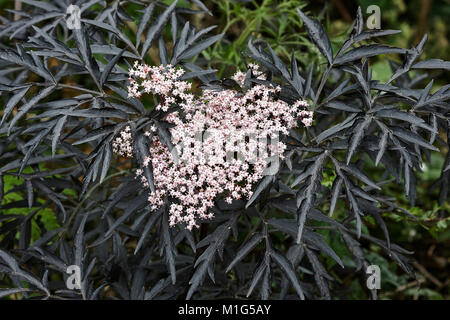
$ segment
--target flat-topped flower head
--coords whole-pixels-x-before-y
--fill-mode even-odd
[[[235,90],[203,90],[198,97],[189,92],[191,84],[179,79],[185,72],[181,69],[176,69],[169,65],[152,67],[136,64],[130,73],[129,97],[138,97],[144,93],[151,93],[158,96],[161,102],[155,109],[166,111],[175,104],[182,108],[165,116],[165,121],[174,125],[169,129],[173,142],[180,161],[175,162],[173,157],[167,146],[162,143],[157,135],[151,135],[157,128],[153,126],[145,134],[151,137],[150,157],[144,159],[143,167],[152,166],[156,192],[151,193],[148,199],[153,210],[159,209],[169,197],[172,203],[169,207],[169,225],[184,224],[189,230],[199,226],[199,220],[212,218],[213,214],[210,210],[216,200],[223,199],[229,204],[234,200],[251,198],[253,188],[266,173],[273,160],[282,158],[287,146],[278,139],[280,134],[288,135],[290,129],[296,127],[301,123],[307,127],[311,125],[313,112],[305,110],[308,105],[306,101],[300,100],[291,105],[274,97],[282,89],[257,84],[239,96]],[[127,131],[120,138],[124,145],[116,145],[115,149],[118,153],[128,151],[128,142],[131,136]],[[249,64],[254,76],[264,81],[265,76],[259,69],[259,65]],[[245,79],[245,73],[239,71],[232,78],[242,86]],[[138,169],[136,174],[147,188],[148,183],[143,175],[143,169]]]

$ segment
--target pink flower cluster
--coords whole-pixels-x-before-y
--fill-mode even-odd
[[[150,67],[147,65],[139,65],[137,60],[134,65],[134,69],[129,70],[129,78],[130,84],[128,88],[128,97],[135,97],[139,98],[143,93],[152,93],[161,97],[161,104],[155,106],[157,110],[167,111],[169,106],[178,100],[185,105],[190,105],[194,98],[192,94],[185,92],[191,89],[191,84],[185,81],[178,80],[184,73],[183,69],[176,70],[171,65],[163,66],[156,66]]]
[[[240,95],[234,90],[203,90],[201,95],[196,97],[190,92],[190,83],[178,80],[185,72],[181,69],[176,70],[170,66],[150,67],[136,64],[130,72],[129,96],[139,97],[143,92],[157,94],[162,102],[156,107],[165,110],[175,103],[181,107],[181,112],[171,112],[164,120],[175,125],[170,130],[179,160],[175,161],[168,149],[159,139],[157,135],[152,135],[153,143],[150,149],[150,157],[145,159],[143,165],[152,165],[156,191],[149,196],[153,211],[162,205],[167,197],[172,198],[169,217],[171,226],[179,223],[184,224],[190,230],[194,227],[198,227],[198,220],[211,218],[213,215],[209,209],[214,206],[214,200],[223,197],[228,204],[234,200],[251,198],[253,186],[267,173],[267,168],[282,157],[287,145],[279,140],[279,133],[288,134],[290,128],[297,127],[299,119],[305,126],[311,126],[313,113],[304,109],[309,105],[301,99],[292,105],[275,98],[281,88],[256,85]],[[246,75],[239,71],[233,78],[241,85]],[[259,70],[257,65],[250,65],[255,75],[263,80],[264,76]],[[136,173],[140,178],[144,185],[149,186],[140,168]]]
[[[132,147],[133,141],[131,133],[131,130],[129,126],[126,126],[124,130],[120,132],[120,136],[115,138],[112,143],[113,151],[113,152],[125,157],[132,157],[133,148]]]

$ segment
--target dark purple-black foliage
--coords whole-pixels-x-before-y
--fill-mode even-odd
[[[174,299],[251,298],[328,299],[339,296],[340,286],[332,274],[345,268],[342,259],[318,231],[318,227],[330,229],[347,247],[364,283],[369,243],[377,245],[406,272],[412,272],[405,249],[391,243],[382,212],[411,215],[383,192],[388,184],[401,185],[413,206],[416,198],[416,174],[432,152],[450,148],[450,91],[447,85],[432,93],[432,80],[423,88],[428,75],[418,72],[413,79],[410,71],[425,69],[450,69],[450,63],[437,59],[419,61],[427,36],[415,48],[401,49],[369,41],[398,32],[393,30],[364,30],[360,9],[351,33],[340,49],[334,52],[322,25],[299,10],[299,15],[312,41],[327,61],[322,74],[315,74],[313,67],[302,73],[293,53],[290,63],[286,64],[262,41],[249,40],[246,58],[261,65],[268,76],[265,83],[282,86],[281,98],[290,103],[300,98],[310,100],[316,122],[307,131],[294,131],[284,139],[289,147],[277,173],[261,180],[249,202],[236,201],[229,205],[219,199],[213,210],[216,218],[202,223],[200,230],[189,232],[181,226],[169,227],[167,210],[171,200],[154,213],[148,205],[148,191],[134,177],[131,168],[137,169],[147,155],[151,140],[142,133],[155,124],[161,140],[170,143],[167,123],[163,120],[167,113],[154,110],[137,99],[127,99],[127,70],[135,60],[148,63],[180,65],[188,71],[185,78],[195,78],[204,85],[218,82],[213,70],[205,69],[206,61],[199,56],[194,65],[191,60],[223,35],[208,35],[213,27],[200,30],[187,21],[196,13],[210,13],[199,0],[191,0],[197,10],[182,7],[176,2],[169,6],[157,1],[76,1],[81,10],[81,29],[69,29],[66,24],[67,1],[57,0],[50,2],[23,0],[23,9],[17,22],[3,17],[0,29],[0,90],[3,109],[0,130],[0,199],[4,196],[4,177],[22,177],[23,183],[8,191],[23,194],[23,199],[3,203],[0,211],[0,297],[22,292],[24,298],[43,299]],[[131,127],[135,143],[132,163],[119,163],[112,153],[111,141],[127,124]],[[403,65],[391,63],[392,77],[385,83],[373,79],[369,59],[384,54],[396,54],[403,57]],[[447,153],[440,177],[434,184],[440,191],[440,203],[448,199],[450,179],[450,153]],[[81,290],[66,289],[66,270],[69,265],[81,266]],[[48,230],[37,214],[43,208],[52,208],[60,227]],[[385,237],[378,239],[361,230],[367,216],[371,216]],[[381,171],[377,181],[369,177],[366,166],[370,159]],[[27,215],[6,214],[10,208],[36,208]],[[322,184],[325,171],[336,175],[331,189]],[[344,219],[330,218],[339,202],[345,215]],[[249,71],[246,80],[247,87],[260,82]],[[126,24],[140,16],[137,30],[132,31]],[[145,168],[145,175],[154,191],[152,170]],[[32,242],[33,223],[41,235]],[[331,258],[336,263],[327,268],[325,257]]]

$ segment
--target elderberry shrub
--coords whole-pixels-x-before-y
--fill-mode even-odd
[[[66,1],[39,2],[24,0],[22,10],[1,19],[0,88],[3,109],[0,127],[0,273],[0,296],[29,299],[197,299],[243,297],[269,299],[326,299],[343,297],[341,281],[332,281],[348,272],[359,272],[364,284],[371,251],[375,245],[406,272],[412,273],[407,250],[391,242],[383,213],[416,218],[387,193],[389,186],[401,187],[412,206],[416,200],[416,175],[433,153],[442,153],[446,160],[436,184],[441,205],[449,198],[450,168],[450,140],[449,85],[435,89],[421,69],[450,69],[450,62],[435,59],[419,61],[427,37],[410,49],[392,47],[373,41],[398,32],[393,30],[365,30],[360,8],[351,33],[336,52],[321,24],[298,9],[298,15],[316,48],[327,62],[319,72],[306,61],[296,61],[295,50],[289,62],[280,59],[266,42],[250,39],[245,54],[247,70],[239,71],[230,79],[218,79],[201,52],[221,39],[222,34],[208,35],[214,27],[199,30],[188,21],[195,14],[211,13],[200,0],[187,1],[196,9],[187,8],[185,4],[141,1],[75,1],[74,6],[82,20],[69,16]],[[387,59],[386,54],[401,56],[403,65],[392,63],[392,76],[385,83],[372,78],[371,59]],[[365,225],[374,222],[384,236],[376,238]],[[335,252],[335,243],[341,243],[349,249]],[[376,167],[380,174],[375,177],[369,167]],[[367,290],[376,299],[377,289]],[[75,270],[75,277],[66,271]]]

